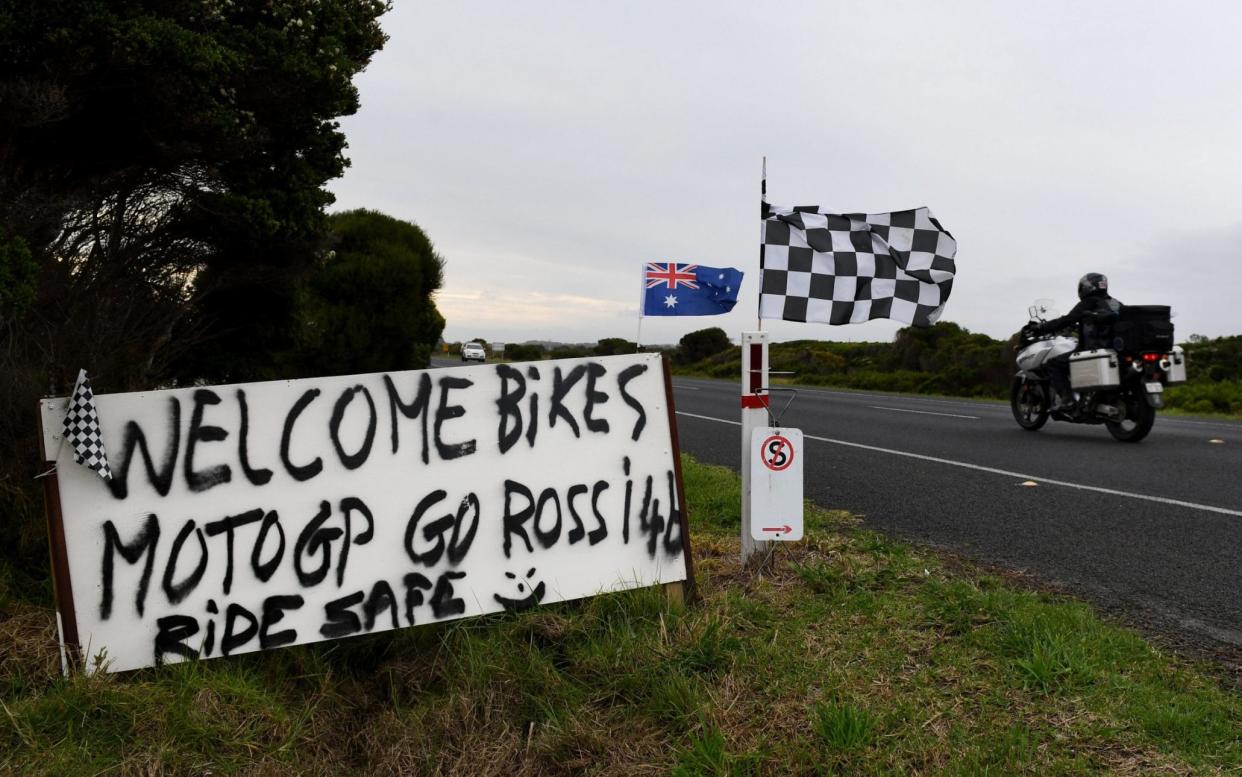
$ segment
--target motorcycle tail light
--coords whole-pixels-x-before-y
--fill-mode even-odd
[[[1145,362],[1152,362],[1156,361],[1159,357],[1159,355],[1155,353],[1145,353],[1141,356]]]

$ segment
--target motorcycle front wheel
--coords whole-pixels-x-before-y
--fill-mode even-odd
[[[1156,414],[1155,408],[1151,407],[1143,396],[1133,393],[1129,393],[1122,396],[1122,405],[1125,414],[1121,421],[1106,421],[1105,425],[1116,440],[1124,442],[1137,442],[1146,437],[1153,427]]]
[[[1047,422],[1049,414],[1049,393],[1047,383],[1015,378],[1011,391],[1011,410],[1016,421],[1024,430],[1037,431]]]

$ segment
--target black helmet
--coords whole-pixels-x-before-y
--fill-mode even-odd
[[[1078,295],[1080,300],[1090,296],[1096,295],[1107,296],[1108,292],[1108,280],[1106,276],[1100,273],[1089,273],[1081,277],[1078,284]]]

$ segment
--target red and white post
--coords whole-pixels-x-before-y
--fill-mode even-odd
[[[756,540],[752,537],[751,522],[751,438],[755,428],[769,426],[769,333],[758,331],[742,332],[741,347],[741,463],[740,470],[742,479],[741,508],[741,557],[743,564],[751,563],[752,559],[762,559],[768,550],[769,542]]]

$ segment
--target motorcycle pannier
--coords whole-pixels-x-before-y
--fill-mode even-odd
[[[1118,386],[1120,382],[1119,360],[1116,352],[1109,349],[1099,349],[1075,353],[1070,356],[1070,385],[1076,390],[1091,390]]]

